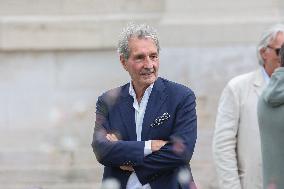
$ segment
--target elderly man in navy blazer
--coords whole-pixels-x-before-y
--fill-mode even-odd
[[[190,189],[194,188],[189,164],[193,153],[197,137],[197,121],[195,96],[192,90],[180,84],[158,77],[159,63],[159,52],[160,48],[156,30],[149,26],[144,24],[137,25],[135,24],[129,24],[123,31],[120,37],[118,48],[121,63],[124,68],[130,75],[131,81],[123,86],[107,91],[99,97],[96,106],[96,119],[92,145],[95,154],[98,161],[104,165],[104,169],[103,180],[113,178],[120,182],[121,189]]]

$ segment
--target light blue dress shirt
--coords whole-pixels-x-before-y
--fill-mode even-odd
[[[266,84],[268,84],[270,80],[270,78],[265,70],[263,66],[261,66],[261,71],[264,78]]]
[[[134,99],[133,106],[135,110],[135,119],[136,127],[137,141],[141,141],[141,137],[143,121],[144,116],[147,105],[154,83],[148,87],[145,91],[141,101],[140,104],[138,102],[136,96],[136,94],[133,87],[132,82],[130,82],[129,93],[133,98]],[[136,174],[134,171],[130,176],[126,186],[126,189],[151,189],[150,185],[148,184],[142,185],[138,179]],[[152,154],[151,147],[151,140],[149,141],[145,141],[144,154],[145,156],[150,154],[151,152]]]

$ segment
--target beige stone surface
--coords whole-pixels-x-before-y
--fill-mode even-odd
[[[55,49],[59,50],[66,49],[109,49],[115,47],[117,39],[117,34],[123,26],[130,21],[151,23],[159,29],[161,34],[161,38],[166,46],[197,46],[250,43],[254,42],[258,39],[255,34],[260,32],[265,28],[272,24],[284,21],[282,4],[280,0],[271,1],[267,0],[256,1],[254,0],[228,1],[224,0],[212,1],[205,0],[199,1],[195,0],[189,1],[184,0],[174,1],[169,0],[167,1],[158,0],[154,1],[113,0],[109,1],[97,0],[93,1],[87,0],[80,1],[76,0],[68,1],[70,0],[50,1],[42,0],[38,1],[32,0],[17,1],[15,0],[7,1],[1,0],[0,5],[0,50],[50,50]]]
[[[141,13],[149,13],[163,10],[164,1],[160,0],[154,0],[156,1],[148,0],[107,0],[109,1],[101,0],[39,0],[21,0],[23,1],[11,0],[8,1],[4,0],[0,0],[0,15],[51,15],[49,16],[58,15],[75,15],[79,14],[88,15],[96,15],[103,14],[101,15],[110,14]]]

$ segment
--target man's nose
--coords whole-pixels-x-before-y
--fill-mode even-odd
[[[145,59],[144,64],[144,68],[153,68],[153,63],[149,56],[148,55]]]

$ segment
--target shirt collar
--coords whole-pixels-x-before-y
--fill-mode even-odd
[[[129,93],[134,99],[135,101],[136,99],[136,94],[133,86],[132,81],[130,81],[129,92]],[[152,83],[145,91],[143,96],[146,94],[150,94],[154,85],[154,83]]]
[[[270,78],[265,70],[263,66],[261,66],[261,72],[263,76],[266,83],[267,85],[269,83],[270,79]]]

